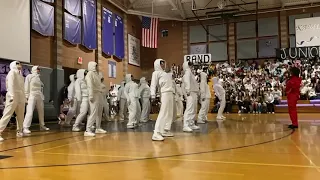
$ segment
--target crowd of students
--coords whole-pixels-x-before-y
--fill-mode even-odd
[[[294,66],[300,68],[300,75],[302,79],[300,99],[307,100],[320,99],[320,63],[318,59],[308,59],[304,60],[265,61],[262,65],[256,62],[248,63],[248,61],[244,61],[237,64],[232,63],[230,64],[226,62],[209,65],[207,69],[202,66],[193,66],[193,71],[198,80],[200,72],[204,69],[210,74],[214,74],[223,81],[223,85],[226,91],[226,104],[225,113],[232,113],[232,106],[237,105],[238,107],[238,113],[252,113],[256,114],[265,113],[274,113],[274,106],[280,104],[283,96],[286,96],[285,88],[287,79],[289,78],[289,73],[288,71],[290,66]],[[171,69],[176,75],[176,79],[180,79],[181,77],[179,70],[179,66],[173,65]],[[219,106],[219,102],[216,100],[216,107],[211,111],[215,112]]]

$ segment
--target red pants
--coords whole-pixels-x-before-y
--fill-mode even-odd
[[[287,103],[288,101],[288,109],[291,121],[292,121],[292,125],[297,126],[298,126],[298,121],[297,108],[297,104],[298,98],[295,96],[288,96]]]

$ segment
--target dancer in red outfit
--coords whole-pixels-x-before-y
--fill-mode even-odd
[[[301,78],[299,77],[300,73],[300,69],[296,67],[291,67],[290,70],[291,77],[290,78],[287,82],[286,85],[286,90],[288,105],[288,107],[290,118],[292,122],[292,124],[287,127],[293,129],[298,128],[298,124],[297,105],[297,101],[298,101],[300,96],[300,92]]]

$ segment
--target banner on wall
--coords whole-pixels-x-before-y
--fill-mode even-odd
[[[295,23],[296,41],[296,47],[318,46],[320,45],[320,17],[313,17],[311,18],[295,19]]]
[[[115,16],[114,22],[115,30],[115,51],[114,55],[120,59],[123,59],[124,57],[124,29],[123,20],[120,16],[116,15]]]
[[[50,5],[39,0],[32,0],[32,29],[45,36],[54,36],[54,7]]]
[[[137,38],[129,34],[128,35],[128,63],[136,66],[140,66],[140,40]]]
[[[75,16],[81,16],[81,0],[64,0],[64,8],[71,14]]]
[[[203,45],[191,45],[190,48],[190,54],[203,54],[207,53],[207,45],[205,44]]]
[[[102,30],[102,52],[106,54],[111,56],[113,54],[114,50],[114,46],[113,29],[113,13],[109,10],[103,7],[103,13]]]
[[[64,39],[71,43],[72,44],[80,44],[81,42],[81,21],[80,19],[69,14],[65,12],[64,15]]]
[[[108,66],[109,78],[116,78],[116,62],[112,61],[109,60],[108,62]]]
[[[192,54],[190,55],[185,55],[184,57],[184,61],[191,62],[194,64],[210,64],[211,62],[211,54]]]
[[[311,59],[318,57],[320,57],[320,46],[315,46],[311,47],[302,47],[290,48],[286,48],[276,49],[276,57],[279,59],[285,60],[286,59],[306,58]]]
[[[97,24],[96,19],[96,1],[94,0],[83,0],[82,4],[83,12],[82,10],[83,23],[83,27],[82,44],[87,48],[91,50],[96,49],[97,47],[97,39],[96,28]]]

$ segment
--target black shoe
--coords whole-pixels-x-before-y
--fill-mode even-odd
[[[293,129],[297,129],[299,127],[294,125],[289,125],[288,128]]]

